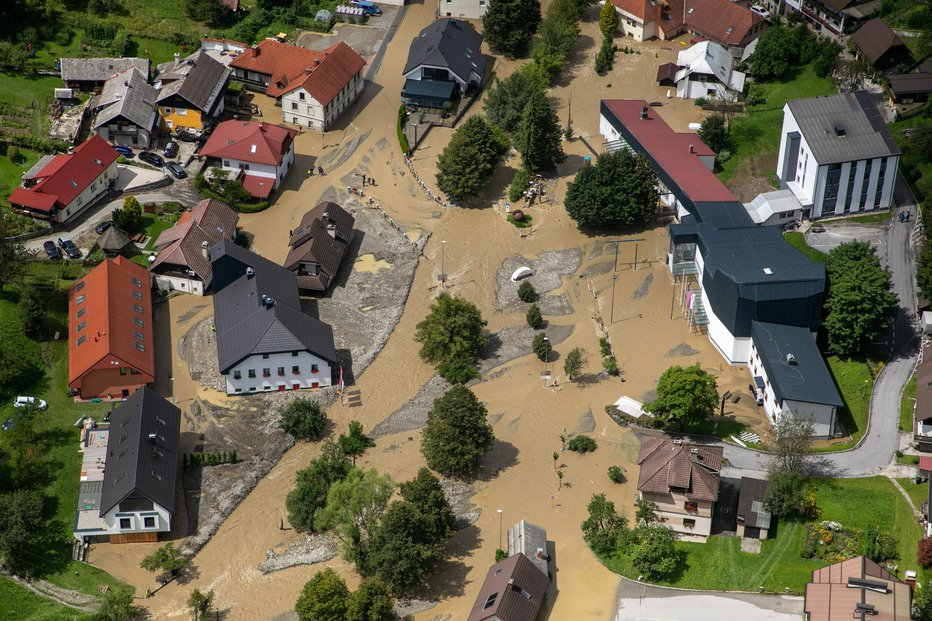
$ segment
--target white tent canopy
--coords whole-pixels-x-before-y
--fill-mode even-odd
[[[641,403],[627,396],[622,396],[614,404],[620,411],[635,418],[639,418],[642,416],[653,417],[650,413],[644,411]]]

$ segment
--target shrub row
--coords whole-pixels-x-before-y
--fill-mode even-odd
[[[198,466],[198,467],[219,465],[226,464],[235,464],[237,461],[237,455],[235,450],[230,451],[216,452],[207,453],[201,452],[189,454],[183,454],[182,466],[186,468]]]

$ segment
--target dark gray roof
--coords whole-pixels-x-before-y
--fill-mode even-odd
[[[116,118],[121,117],[144,129],[151,129],[155,120],[155,101],[157,92],[140,72],[133,68],[119,74],[107,80],[97,101],[96,106],[99,110],[95,122],[95,127],[103,126]]]
[[[148,77],[149,71],[149,59],[130,57],[122,58],[60,58],[61,76],[64,81],[92,81],[103,82],[111,77],[132,67],[136,68],[143,76]]]
[[[408,59],[402,74],[405,75],[422,65],[447,68],[464,82],[468,82],[470,74],[474,72],[482,77],[488,58],[480,52],[483,38],[469,23],[460,20],[447,18],[437,20],[423,29],[410,45]]]
[[[321,273],[318,278],[308,279],[298,276],[299,287],[316,290],[326,290],[338,273],[349,244],[352,240],[355,218],[338,205],[329,201],[319,204],[304,215],[297,229],[293,230],[289,243],[291,247],[284,263],[284,267],[291,271],[297,272],[302,262],[317,263],[320,267]],[[330,226],[334,227],[332,237]]]
[[[483,621],[497,619],[504,621],[535,621],[549,584],[549,577],[538,568],[523,554],[519,553],[511,556],[491,566],[482,585],[477,598],[468,616],[467,621]]]
[[[210,253],[214,276],[214,313],[220,370],[225,373],[248,355],[307,350],[330,362],[337,361],[331,326],[301,312],[296,276],[290,271],[229,241],[224,241],[212,247]],[[263,298],[271,298],[272,303],[264,304]],[[247,268],[252,268],[252,275],[247,274]]]
[[[106,470],[104,475],[100,515],[105,515],[126,497],[138,493],[170,512],[174,510],[176,476],[179,456],[180,410],[145,385],[139,389],[113,411],[107,449]]]
[[[794,117],[807,144],[820,165],[854,161],[901,154],[868,91],[791,100],[787,104]]]
[[[838,391],[812,335],[808,328],[752,321],[751,335],[778,402],[789,400],[842,407],[844,403]],[[790,364],[786,358],[791,353],[796,364]]]
[[[710,223],[720,227],[733,227],[750,226],[754,224],[742,203],[737,201],[722,201],[720,202],[695,202],[691,212],[699,222]]]
[[[227,83],[232,70],[214,59],[202,49],[185,58],[158,66],[161,73],[159,77],[163,84],[158,93],[157,102],[163,102],[177,95],[203,112],[210,113]]]
[[[737,515],[738,519],[744,523],[746,527],[751,527],[765,529],[770,529],[772,516],[763,504],[768,482],[764,480],[742,477],[740,487]]]
[[[448,100],[452,97],[456,84],[452,82],[444,82],[432,80],[416,80],[411,78],[405,80],[402,92],[402,96],[407,97],[417,97],[434,98]]]

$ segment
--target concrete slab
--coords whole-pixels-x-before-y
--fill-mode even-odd
[[[757,621],[798,621],[801,613],[790,608],[802,609],[801,598],[785,598],[799,601],[788,602],[787,610],[773,610],[723,595],[686,595],[666,597],[626,598],[619,600],[619,607],[615,621],[721,621],[721,619],[745,619]]]

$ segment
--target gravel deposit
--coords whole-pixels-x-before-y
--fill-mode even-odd
[[[301,565],[310,565],[326,561],[336,556],[338,549],[337,542],[329,537],[317,534],[305,536],[290,544],[284,551],[277,553],[271,548],[267,553],[267,559],[258,565],[258,569],[265,574]]]
[[[497,367],[510,361],[532,353],[531,347],[532,341],[537,331],[528,326],[506,328],[497,333],[490,335],[489,343],[480,353],[480,374],[485,375]],[[548,325],[545,332],[554,347],[568,338],[576,327],[572,325]]]
[[[518,255],[506,259],[497,273],[497,283],[496,310],[516,310],[525,307],[517,296],[517,289],[524,280],[529,280],[534,286],[539,295],[560,288],[563,277],[574,273],[580,268],[583,252],[578,248],[542,252],[535,260]],[[511,275],[521,266],[528,267],[535,273],[530,277],[518,282],[511,282]],[[543,312],[544,300],[541,300],[541,308]]]
[[[369,435],[373,439],[377,439],[397,433],[418,429],[426,425],[428,412],[436,399],[443,395],[452,385],[438,375],[433,375],[421,388],[415,396],[386,418],[375,426]]]
[[[665,358],[682,357],[692,356],[700,353],[700,352],[685,342],[679,344],[667,351],[664,355]]]
[[[631,300],[636,300],[644,297],[649,293],[650,287],[653,281],[654,277],[653,273],[649,273],[638,287],[633,292],[631,296]]]
[[[577,434],[590,433],[594,431],[596,426],[595,419],[590,408],[578,419],[576,426],[573,430],[572,434]]]

